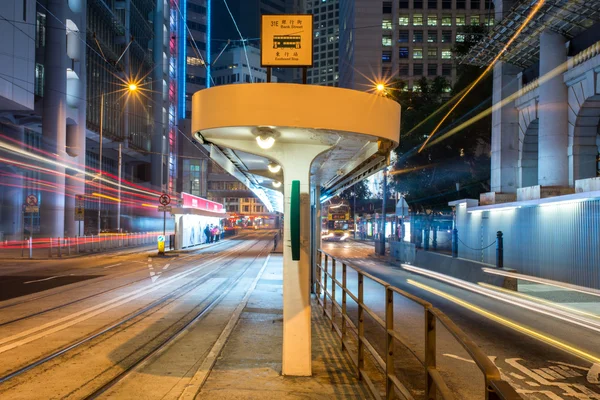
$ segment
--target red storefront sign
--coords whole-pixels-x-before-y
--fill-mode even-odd
[[[222,204],[212,201],[196,196],[182,192],[182,203],[184,208],[193,208],[207,211],[218,212],[225,212]]]

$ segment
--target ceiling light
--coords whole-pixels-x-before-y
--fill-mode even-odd
[[[273,163],[269,163],[268,166],[268,170],[272,173],[277,173],[281,170],[281,166],[277,164]]]
[[[272,182],[273,187],[278,188],[281,186],[281,182],[275,181]]]
[[[256,139],[258,146],[263,149],[268,149],[272,147],[275,142],[275,138],[271,136],[257,136]]]

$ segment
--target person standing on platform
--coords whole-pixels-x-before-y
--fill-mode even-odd
[[[210,243],[210,237],[211,237],[209,225],[207,224],[204,230],[204,233],[206,237],[206,244]]]

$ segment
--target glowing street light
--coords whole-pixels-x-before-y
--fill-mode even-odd
[[[137,84],[134,82],[132,82],[128,84],[128,90],[132,92],[137,90],[138,88]]]
[[[275,142],[275,138],[271,136],[260,136],[260,135],[255,138],[259,147],[266,150],[267,149],[271,148]]]
[[[281,187],[281,182],[275,181],[272,182],[273,187],[277,188]]]
[[[269,163],[268,166],[268,170],[272,173],[276,174],[277,173],[281,170],[281,166],[277,164],[273,163]]]
[[[379,92],[383,92],[385,89],[385,85],[382,83],[378,83],[376,86],[377,91]]]

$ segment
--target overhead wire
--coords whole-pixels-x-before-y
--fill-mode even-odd
[[[248,67],[249,74],[250,76],[250,80],[253,81],[253,76],[252,71],[249,60],[246,47],[245,40],[240,31],[236,21],[231,11],[227,2],[227,0],[223,0],[224,3],[238,33],[242,42],[243,49]]]

